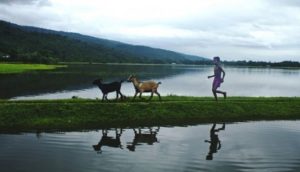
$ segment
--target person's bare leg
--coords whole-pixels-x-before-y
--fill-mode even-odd
[[[212,90],[215,100],[218,101],[216,89],[215,91],[214,89]]]
[[[227,94],[227,93],[219,90],[215,90],[216,93],[224,94],[223,95],[226,100]]]

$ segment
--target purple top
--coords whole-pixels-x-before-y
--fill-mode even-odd
[[[222,71],[220,66],[215,66],[214,70],[215,78],[220,79],[221,79],[221,73]]]

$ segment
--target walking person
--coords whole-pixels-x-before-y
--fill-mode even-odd
[[[223,94],[223,95],[226,100],[227,94],[227,93],[223,91],[217,90],[220,86],[222,82],[223,83],[224,82],[225,72],[222,68],[220,62],[220,56],[219,58],[218,56],[213,58],[213,63],[215,64],[214,71],[214,75],[208,76],[208,78],[210,78],[214,77],[214,78],[212,86],[212,90],[215,100],[218,101],[217,94],[217,93],[222,94]],[[221,76],[222,74],[222,78]]]

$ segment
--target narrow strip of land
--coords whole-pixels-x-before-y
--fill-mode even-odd
[[[160,102],[156,99],[151,101],[137,100],[133,102],[131,100],[102,102],[99,100],[83,99],[63,100],[43,100],[21,101],[8,101],[4,100],[0,101],[0,131],[4,132],[12,130],[22,131],[35,130],[69,130],[92,129],[108,127],[120,127],[162,125],[183,125],[213,122],[233,122],[253,120],[275,120],[290,119],[288,120],[300,119],[300,97],[290,98],[283,97],[279,98],[271,98],[229,97],[226,101],[222,100],[215,102],[212,98],[167,96],[161,98],[164,100]]]
[[[50,70],[55,69],[59,67],[66,67],[66,65],[55,65],[37,64],[26,64],[8,63],[0,63],[0,74],[8,74],[21,73],[34,70]]]

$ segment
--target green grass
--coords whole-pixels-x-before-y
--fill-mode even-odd
[[[224,101],[215,102],[212,98],[167,96],[160,102],[156,99],[149,102],[144,100],[140,100],[132,102],[128,100],[121,102],[109,101],[111,102],[102,102],[98,100],[85,99],[63,100],[44,100],[22,101],[0,101],[0,131],[4,132],[14,130],[20,131],[35,130],[68,130],[91,129],[109,127],[125,127],[142,126],[165,125],[183,125],[204,123],[211,122],[233,122],[253,120],[267,120],[300,119],[300,98],[267,98],[231,97]]]
[[[22,64],[4,63],[0,63],[0,74],[20,73],[35,70],[50,70],[55,69],[59,67],[67,67],[64,65],[54,65],[36,64]]]

